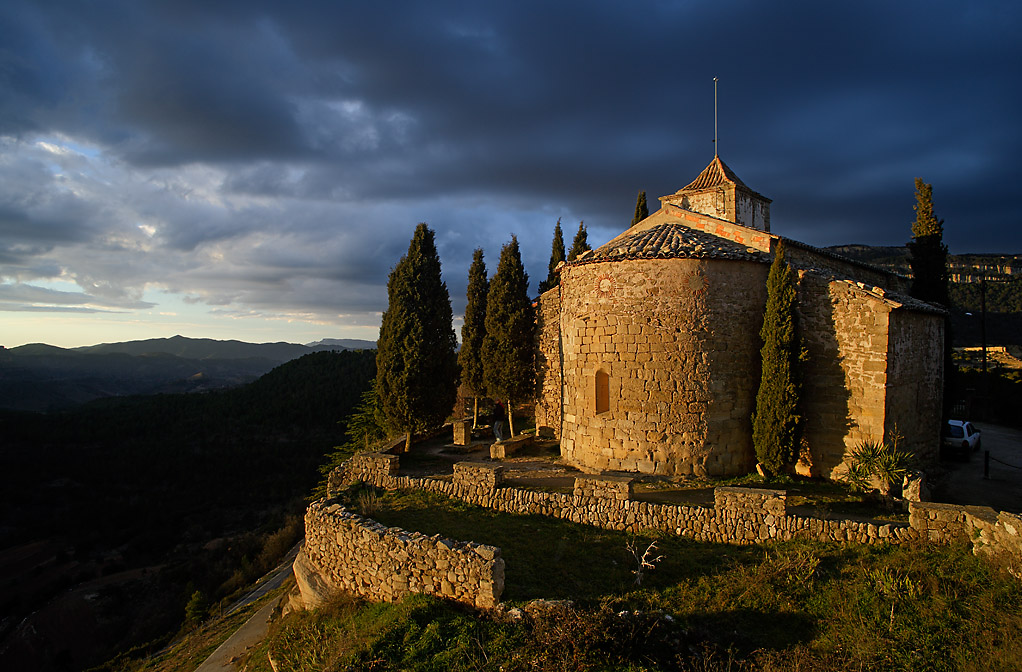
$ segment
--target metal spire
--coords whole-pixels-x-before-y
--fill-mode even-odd
[[[718,140],[717,117],[717,87],[718,77],[713,77],[714,87],[714,138],[713,142],[714,144],[715,158],[718,158]]]

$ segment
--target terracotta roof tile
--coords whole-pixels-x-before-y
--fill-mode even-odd
[[[680,189],[678,193],[697,190],[701,190],[715,187],[729,183],[742,187],[751,191],[737,176],[720,158],[716,155],[709,165],[688,185]]]
[[[709,233],[690,228],[679,222],[667,222],[616,239],[578,260],[577,263],[584,263],[628,259],[702,258],[758,261],[769,262],[769,257],[756,250]]]

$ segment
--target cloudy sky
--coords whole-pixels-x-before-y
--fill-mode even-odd
[[[568,242],[583,219],[594,247],[629,225],[638,191],[647,190],[651,203],[691,181],[713,157],[713,77],[718,77],[720,155],[749,186],[772,199],[772,231],[820,246],[844,243],[903,244],[911,234],[914,177],[931,182],[950,251],[1022,253],[1019,201],[1022,178],[1022,4],[1000,0],[882,0],[850,3],[780,1],[468,2],[72,1],[0,2],[0,345],[36,342],[73,346],[175,335],[241,340],[307,342],[323,338],[376,338],[388,273],[406,249],[416,223],[426,221],[435,231],[455,314],[461,314],[471,250],[482,246],[492,274],[503,243],[516,233],[534,285],[545,276],[553,226],[560,217]]]

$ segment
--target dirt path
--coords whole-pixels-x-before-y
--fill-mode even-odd
[[[1022,511],[1022,430],[981,423],[973,423],[982,433],[982,447],[966,461],[948,460],[940,462],[945,472],[935,480],[933,496],[934,501],[958,504],[990,506],[994,509],[1018,513]],[[984,478],[984,455],[988,451],[990,456],[988,478]]]

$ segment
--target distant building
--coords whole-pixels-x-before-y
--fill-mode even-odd
[[[560,284],[542,295],[539,302],[539,352],[541,392],[536,408],[537,426],[559,438],[563,458],[584,470],[725,476],[746,473],[755,467],[751,422],[760,375],[760,332],[766,297],[766,275],[780,237],[770,233],[770,200],[747,187],[717,156],[697,178],[678,192],[660,198],[661,208],[601,247],[560,268]],[[905,437],[903,445],[925,460],[936,458],[940,431],[944,325],[941,309],[907,297],[907,278],[785,238],[786,257],[797,273],[801,325],[808,351],[804,396],[807,451],[799,468],[803,473],[833,477],[844,471],[849,454],[862,440],[880,440],[896,430]]]

